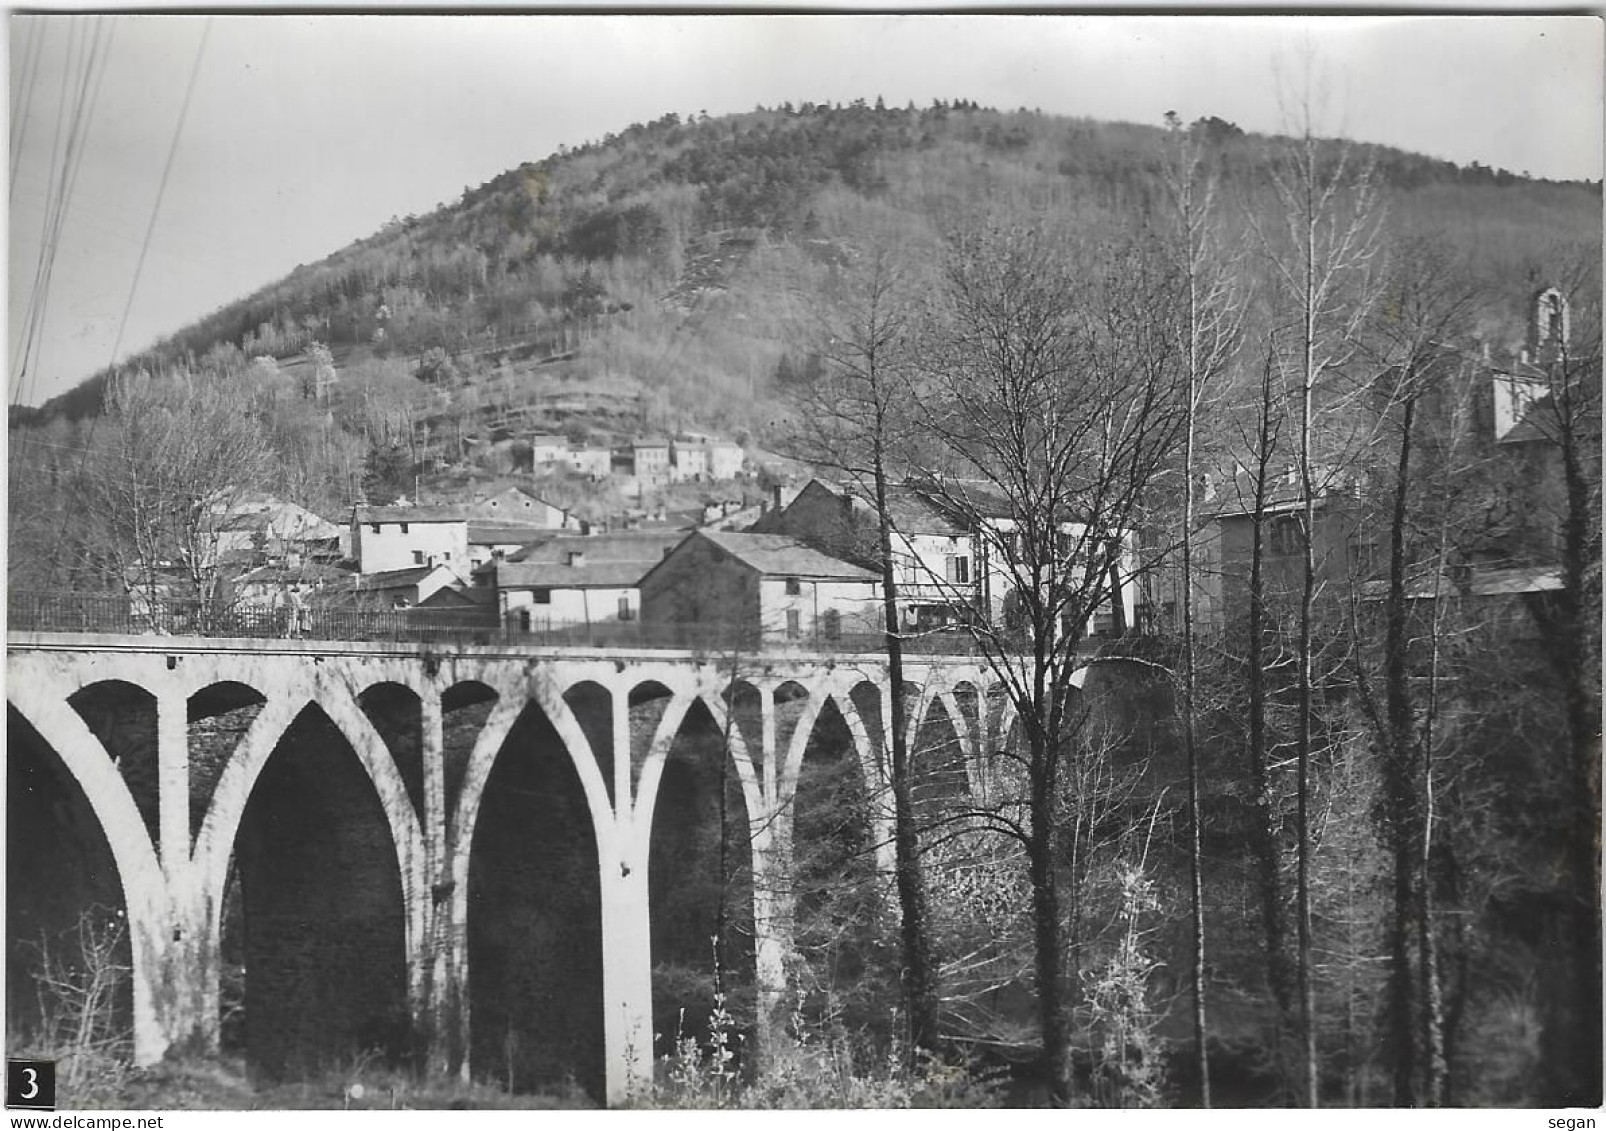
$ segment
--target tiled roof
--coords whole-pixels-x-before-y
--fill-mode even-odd
[[[468,543],[479,545],[524,545],[532,541],[549,528],[543,525],[502,521],[484,521],[470,520],[468,524]]]
[[[666,552],[685,537],[681,531],[670,532],[609,534],[586,537],[557,537],[525,547],[517,561],[502,561],[495,567],[498,588],[618,588],[635,586],[643,576],[663,559]],[[584,554],[583,564],[569,565],[570,556],[574,553]]]
[[[360,523],[391,523],[408,522],[426,523],[467,522],[467,516],[463,507],[452,505],[416,505],[412,506],[358,506],[354,508],[354,519]]]
[[[877,581],[877,575],[870,571],[812,549],[792,537],[774,534],[745,534],[703,529],[699,534],[715,545],[764,575],[854,581]]]
[[[444,566],[421,566],[349,576],[349,587],[361,591],[394,589],[416,585]]]

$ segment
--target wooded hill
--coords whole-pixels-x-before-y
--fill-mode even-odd
[[[421,398],[406,425],[457,438],[501,425],[504,440],[520,427],[668,430],[690,426],[762,433],[789,381],[808,372],[806,329],[811,301],[867,239],[924,244],[965,215],[1020,204],[1132,223],[1148,216],[1160,198],[1165,128],[986,109],[965,101],[891,109],[877,103],[782,105],[721,118],[666,116],[510,170],[427,215],[394,218],[378,232],[211,314],[127,363],[126,368],[239,374],[256,358],[278,359],[295,376],[313,342],[327,346],[345,383],[392,401]],[[1542,277],[1546,247],[1599,238],[1600,185],[1538,181],[1477,164],[1465,166],[1381,147],[1360,146],[1353,158],[1374,162],[1390,193],[1390,223],[1399,236],[1432,231],[1463,250],[1489,294],[1489,337],[1518,339],[1521,302]],[[1254,212],[1274,140],[1207,117],[1192,126],[1210,139],[1240,213]],[[12,409],[13,424],[97,414],[107,374],[101,373],[35,411]],[[346,429],[365,433],[367,425],[343,417]]]

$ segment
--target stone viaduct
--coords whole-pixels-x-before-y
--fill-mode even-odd
[[[783,992],[790,912],[784,886],[763,881],[788,867],[793,801],[805,748],[824,717],[849,737],[870,798],[885,798],[885,662],[881,657],[780,650],[739,657],[659,650],[554,650],[281,640],[15,632],[8,637],[8,741],[16,774],[19,750],[33,749],[74,782],[109,848],[129,932],[135,1058],[151,1064],[175,1046],[218,1048],[225,890],[250,841],[256,887],[267,892],[245,916],[257,947],[282,923],[304,931],[333,916],[395,958],[396,1000],[414,1052],[440,1070],[469,1073],[474,1020],[472,982],[470,937],[483,910],[470,897],[478,820],[503,791],[487,788],[498,765],[541,762],[574,788],[575,828],[548,817],[515,818],[508,836],[555,836],[596,847],[585,873],[595,876],[600,956],[565,953],[561,922],[536,963],[551,967],[584,957],[601,973],[595,1002],[600,1088],[609,1103],[623,1102],[652,1074],[652,877],[673,881],[675,860],[650,860],[655,827],[665,836],[679,819],[660,804],[671,751],[698,730],[734,774],[751,836],[753,979],[761,1018]],[[969,789],[986,790],[986,753],[1007,737],[1013,718],[975,657],[914,657],[908,667],[922,694],[910,711],[945,714],[962,751]],[[359,876],[342,875],[341,856],[318,839],[325,786],[337,804],[374,811],[379,864]],[[891,870],[884,802],[873,800],[871,820],[879,867]],[[267,784],[276,762],[299,764],[300,786],[275,793]],[[364,958],[323,984],[332,998],[345,982],[368,977]],[[258,983],[252,1009],[273,1010],[279,989]],[[311,878],[273,894],[279,875],[298,868]],[[8,876],[31,868],[13,839]],[[504,931],[514,947],[539,945],[512,925]],[[379,907],[400,908],[378,935]],[[302,960],[287,952],[272,959],[283,970]]]

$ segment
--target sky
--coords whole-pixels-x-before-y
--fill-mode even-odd
[[[1602,22],[1591,17],[1447,16],[1242,17],[1002,15],[441,16],[55,15],[9,17],[11,137],[7,340],[13,403],[37,404],[218,308],[381,227],[389,218],[428,211],[510,168],[668,112],[721,114],[777,104],[883,98],[891,105],[964,97],[990,107],[1159,124],[1165,112],[1225,118],[1250,131],[1275,132],[1290,119],[1278,94],[1308,55],[1327,78],[1322,132],[1550,178],[1599,180],[1602,172]],[[88,99],[74,99],[98,17],[100,49]],[[79,161],[69,195],[58,190],[63,158],[73,137]],[[84,102],[78,131],[62,107]],[[43,239],[53,212],[58,238]]]

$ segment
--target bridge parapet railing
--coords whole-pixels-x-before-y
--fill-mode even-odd
[[[7,601],[8,631],[194,637],[325,640],[329,641],[555,648],[695,651],[717,656],[798,651],[826,654],[880,654],[885,648],[882,634],[805,630],[793,635],[727,624],[626,621],[563,625],[503,623],[482,610],[466,610],[314,605],[273,607],[252,603],[113,594],[10,592]],[[975,643],[966,633],[946,631],[904,637],[904,652],[921,655],[975,655]]]

